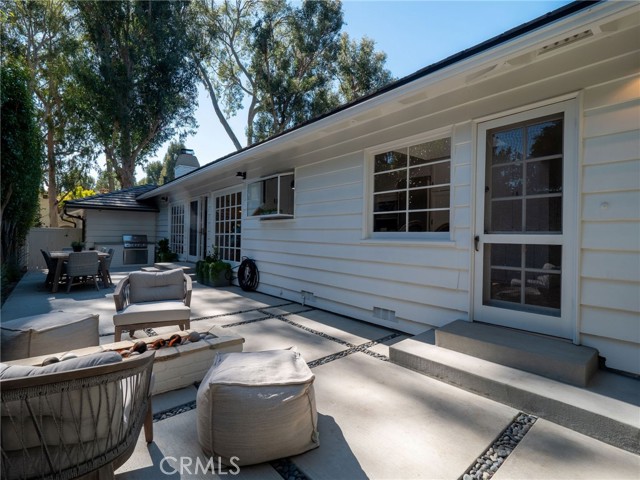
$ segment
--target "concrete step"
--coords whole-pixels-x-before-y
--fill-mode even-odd
[[[587,387],[579,387],[507,366],[502,365],[435,345],[436,331],[430,330],[390,346],[389,355],[391,362],[510,406],[523,412],[537,416],[636,454],[640,453],[640,380],[604,371],[597,371]]]
[[[436,345],[496,363],[526,371],[581,387],[585,387],[598,368],[598,352],[593,348],[575,345],[567,341],[496,326],[461,320],[457,320],[435,330]]]
[[[195,275],[195,263],[185,262],[156,262],[153,266],[159,270],[170,270],[180,268],[188,275]]]

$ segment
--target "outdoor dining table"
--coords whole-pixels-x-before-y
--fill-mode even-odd
[[[52,294],[57,292],[64,262],[69,259],[69,254],[74,252],[68,251],[51,251],[50,254],[52,260],[56,261],[56,267],[52,285]],[[100,262],[100,266],[99,267],[101,271],[103,280],[103,285],[105,288],[109,285],[106,285],[106,271],[104,271],[104,263],[102,260],[107,258],[110,255],[106,252],[97,251]]]

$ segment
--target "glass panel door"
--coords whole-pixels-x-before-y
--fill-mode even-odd
[[[566,147],[567,138],[574,140],[573,133],[569,135],[564,103],[489,122],[480,125],[478,145],[478,178],[477,225],[475,273],[474,319],[559,336],[572,337],[572,324],[569,309],[565,308],[567,284],[565,265],[567,261],[566,208],[572,208],[566,197],[565,182],[568,150],[572,158],[574,150]]]

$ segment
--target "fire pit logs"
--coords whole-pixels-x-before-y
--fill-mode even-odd
[[[173,334],[167,339],[159,338],[148,344],[143,340],[138,341],[132,346],[133,347],[115,350],[125,358],[143,353],[148,349],[157,350],[168,347],[173,347],[178,345],[198,342],[202,339],[215,338],[212,334],[193,331],[183,338],[180,334]]]

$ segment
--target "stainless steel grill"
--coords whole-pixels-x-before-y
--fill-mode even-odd
[[[142,264],[148,264],[148,243],[146,235],[140,235],[127,234],[122,235],[123,249],[123,265]]]

